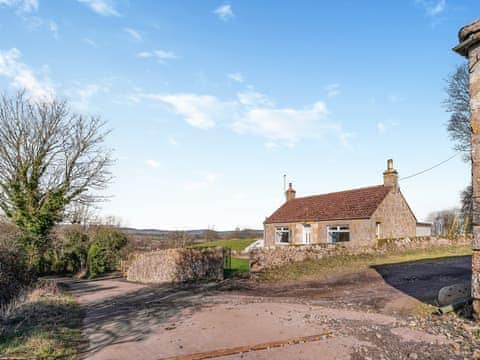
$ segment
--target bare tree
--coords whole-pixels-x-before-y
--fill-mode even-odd
[[[98,194],[99,190],[104,189],[111,179],[109,168],[112,163],[111,150],[104,148],[104,140],[109,131],[104,129],[105,123],[97,117],[86,117],[71,112],[66,101],[35,102],[27,98],[23,91],[11,97],[4,95],[0,101],[0,207],[7,217],[11,218],[25,234],[26,245],[41,255],[48,241],[48,235],[54,224],[63,220],[67,206],[74,204],[89,204],[102,199]]]
[[[192,241],[193,241],[191,236],[185,231],[175,231],[168,235],[167,241],[170,241],[174,247],[185,247],[189,245],[191,245]]]
[[[65,208],[65,220],[68,220],[69,223],[77,225],[81,225],[83,227],[87,227],[92,221],[95,217],[94,211],[92,206],[88,203],[75,202]]]
[[[463,159],[466,163],[471,161],[471,136],[470,113],[469,73],[468,68],[468,64],[465,63],[457,66],[456,70],[448,77],[446,89],[447,97],[444,102],[446,111],[450,113],[450,117],[447,124],[447,130],[451,139],[454,143],[454,149],[463,153]],[[472,228],[473,204],[473,199],[472,186],[470,185],[461,192],[461,214],[464,221],[464,232],[471,232]]]
[[[458,233],[461,228],[459,225],[459,215],[458,217],[459,209],[446,209],[448,210],[437,211],[429,214],[428,219],[433,225],[433,231],[434,235],[445,236],[449,237],[454,235]]]
[[[451,74],[447,80],[447,84],[446,89],[447,97],[444,102],[446,111],[450,113],[450,117],[447,125],[447,129],[450,137],[455,143],[454,148],[455,150],[464,152],[464,161],[470,161],[471,139],[470,116],[469,74],[467,64],[458,65],[455,71]]]

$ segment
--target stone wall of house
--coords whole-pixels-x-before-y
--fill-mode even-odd
[[[165,283],[180,282],[196,280],[223,280],[224,264],[223,249],[219,247],[216,248],[182,248],[159,250],[146,253],[139,253],[132,257],[132,260],[127,269],[125,269],[127,280],[144,283]]]
[[[374,227],[376,222],[380,222],[380,238],[389,238],[412,237],[416,237],[416,219],[407,202],[399,189],[395,189],[389,192],[372,216],[372,222]]]
[[[472,240],[468,238],[456,239],[450,239],[431,237],[409,237],[398,239],[384,239],[376,241],[374,246],[345,246],[341,243],[334,244],[328,243],[324,243],[308,245],[296,245],[281,247],[272,247],[259,249],[255,249],[250,252],[250,271],[254,272],[269,268],[285,265],[289,263],[298,262],[310,259],[319,260],[326,257],[348,255],[377,254],[383,254],[391,252],[398,252],[416,249],[427,249],[442,246],[469,244]]]
[[[275,224],[264,224],[265,247],[271,247],[276,246],[275,241],[275,227],[281,227],[288,226],[290,229],[291,244],[295,245],[299,245],[303,243],[303,225],[308,223],[311,227],[311,244],[327,243],[327,227],[331,226],[348,225],[350,232],[350,242],[345,242],[344,246],[354,246],[371,244],[373,239],[375,238],[375,224],[369,219],[356,219],[352,220],[338,220],[314,222],[289,223]]]

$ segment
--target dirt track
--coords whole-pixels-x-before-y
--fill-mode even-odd
[[[128,283],[119,279],[79,282],[70,282],[71,289],[86,310],[85,333],[90,339],[90,347],[84,356],[91,359],[158,359],[196,354],[213,356],[223,354],[220,359],[274,359],[278,358],[303,359],[335,358],[339,359],[360,358],[433,358],[440,359],[463,358],[467,351],[452,344],[455,339],[436,328],[436,323],[428,323],[429,331],[420,330],[426,326],[408,315],[422,304],[421,300],[431,301],[438,288],[451,283],[469,279],[469,257],[457,258],[392,265],[343,276],[333,276],[325,280],[268,285],[245,282],[227,282],[193,287],[157,288]],[[262,348],[265,343],[273,344]]]

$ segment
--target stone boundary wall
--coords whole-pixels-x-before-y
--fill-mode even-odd
[[[224,272],[224,265],[223,248],[218,247],[214,248],[178,248],[153,251],[148,253],[138,253],[133,256],[131,262],[125,270],[127,280],[136,282],[157,284],[201,280],[223,280]]]
[[[251,272],[257,272],[269,268],[281,266],[290,263],[303,261],[309,259],[313,259],[318,260],[326,257],[348,255],[377,254],[384,254],[390,252],[398,252],[417,249],[426,249],[443,246],[471,244],[471,238],[451,239],[432,237],[417,237],[415,238],[389,239],[382,239],[378,240],[375,246],[368,246],[348,247],[338,243],[336,244],[326,243],[307,245],[291,245],[280,247],[269,247],[252,250],[249,255]]]

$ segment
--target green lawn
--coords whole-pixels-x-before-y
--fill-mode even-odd
[[[232,257],[231,260],[231,264],[232,272],[237,273],[248,273],[249,271],[249,261],[248,259],[236,258]]]
[[[254,239],[234,239],[230,240],[220,240],[208,242],[201,243],[193,245],[191,246],[194,247],[215,247],[219,246],[222,247],[229,248],[234,251],[241,251],[251,244],[256,240]]]
[[[456,246],[449,246],[420,250],[411,250],[386,254],[338,256],[329,257],[319,260],[308,260],[301,262],[293,263],[278,267],[264,270],[259,273],[258,280],[261,282],[280,282],[296,280],[311,280],[325,278],[334,274],[346,274],[367,269],[371,266],[406,262],[428,259],[432,259],[453,256],[462,256],[471,255],[471,245],[458,245]]]

